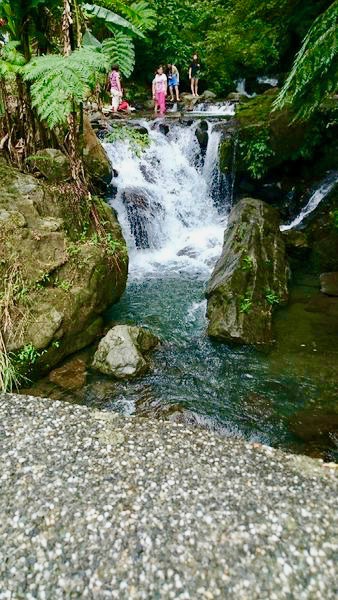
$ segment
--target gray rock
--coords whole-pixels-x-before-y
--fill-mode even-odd
[[[144,329],[132,326],[124,325],[119,325],[112,328],[101,341],[95,354],[92,365],[93,369],[97,370],[104,374],[113,376],[118,379],[124,379],[136,377],[146,372],[148,365],[144,355],[157,345],[160,340],[150,332]]]
[[[205,100],[215,100],[217,96],[216,95],[215,93],[209,90],[206,90],[200,95],[200,99]]]
[[[219,340],[250,344],[263,344],[272,342],[272,313],[273,307],[286,301],[288,296],[287,284],[288,272],[284,241],[279,229],[279,216],[276,210],[260,200],[247,198],[240,201],[231,211],[225,237],[222,254],[215,268],[208,285],[207,292],[208,304],[207,315],[209,319],[208,334]]]
[[[333,272],[329,273],[324,273],[320,275],[321,291],[324,294],[331,296],[338,296],[338,272]]]

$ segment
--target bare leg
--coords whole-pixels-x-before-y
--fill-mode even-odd
[[[195,81],[194,83],[194,78],[191,78],[191,92],[193,96],[195,96],[194,85]]]
[[[174,93],[173,86],[169,86],[169,90],[171,99],[171,101],[174,101]]]
[[[197,79],[195,79],[195,95],[198,96],[198,86],[199,80]]]
[[[176,99],[179,103],[180,99],[179,92],[179,88],[177,84],[175,87],[176,95]]]

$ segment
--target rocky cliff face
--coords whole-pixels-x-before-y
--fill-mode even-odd
[[[279,216],[276,210],[259,200],[247,198],[240,201],[231,211],[228,227],[226,231],[222,255],[217,263],[207,288],[208,307],[207,314],[209,321],[208,332],[210,336],[222,341],[252,344],[264,344],[272,341],[272,315],[273,307],[287,301],[287,281],[288,271],[283,238],[279,230]]]
[[[128,263],[126,247],[117,219],[109,206],[99,199],[94,202],[100,231],[99,235],[90,224],[89,207],[84,199],[78,199],[71,184],[46,184],[30,175],[20,173],[0,158],[0,307],[1,331],[8,350],[14,352],[28,345],[36,349],[41,369],[52,367],[65,356],[90,344],[101,329],[103,311],[121,296],[126,284]]]

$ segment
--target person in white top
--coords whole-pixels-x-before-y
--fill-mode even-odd
[[[152,83],[152,91],[154,102],[155,110],[156,114],[159,108],[160,115],[164,115],[166,108],[167,84],[167,78],[163,71],[163,67],[160,65],[157,70],[155,77]]]

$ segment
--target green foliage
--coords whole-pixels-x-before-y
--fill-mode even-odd
[[[335,0],[323,14],[318,17],[305,37],[302,47],[298,53],[290,73],[275,103],[275,109],[280,109],[292,103],[298,119],[307,119],[320,105],[327,96],[337,90],[338,72],[338,31],[337,27],[338,15],[338,0]]]
[[[15,389],[18,390],[22,384],[26,384],[30,382],[29,376],[40,357],[46,353],[46,350],[39,351],[32,343],[29,343],[19,350],[20,351],[7,353],[4,347],[0,350],[0,392],[11,392]]]
[[[14,77],[22,71],[22,67],[24,66],[26,62],[24,57],[21,52],[18,51],[19,42],[14,41],[6,44],[0,51],[0,78],[8,80]]]
[[[109,71],[109,64],[107,58],[97,50],[87,47],[83,47],[73,52],[70,56],[50,55],[34,58],[24,68],[24,79],[33,83],[31,87],[32,104],[35,106],[40,118],[47,123],[51,129],[59,125],[66,125],[68,115],[83,101],[94,87],[100,73]]]
[[[12,360],[12,353],[7,353],[5,348],[0,348],[0,392],[4,393],[7,392],[11,392],[15,389],[19,389],[20,385],[23,380],[21,375],[18,373]]]
[[[265,174],[267,167],[266,161],[269,157],[273,156],[273,152],[270,146],[268,130],[264,129],[258,130],[258,132],[256,127],[253,131],[253,136],[245,137],[244,139],[240,140],[239,147],[240,156],[247,169],[254,179],[260,179]]]
[[[66,292],[67,292],[71,289],[72,285],[73,284],[69,281],[65,280],[57,280],[56,282],[56,286]]]
[[[253,258],[248,255],[244,255],[244,256],[242,259],[241,266],[241,270],[247,272],[248,272],[252,271],[253,267]]]
[[[247,295],[243,295],[245,296],[241,296],[239,305],[240,313],[248,314],[252,308],[252,299]]]
[[[135,63],[135,51],[133,42],[130,37],[121,32],[116,32],[112,37],[103,41],[102,46],[102,52],[110,62],[110,64],[118,64],[121,72],[125,77],[129,77],[133,71]]]
[[[338,229],[338,209],[335,210],[330,212],[330,215],[333,226],[337,231]]]
[[[271,289],[267,289],[265,292],[265,298],[266,300],[271,306],[276,305],[280,303],[280,298],[278,294],[272,290]]]
[[[108,0],[108,4],[113,4],[128,20],[131,23],[139,30],[143,32],[154,30],[157,21],[156,16],[156,12],[146,0],[139,0],[129,5],[120,0],[114,0],[110,3]]]
[[[87,14],[102,19],[107,27],[113,26],[119,28],[121,28],[128,31],[129,34],[134,35],[138,37],[144,38],[144,34],[134,25],[126,19],[115,13],[103,6],[99,6],[95,4],[91,4],[85,3],[83,7]]]
[[[129,142],[129,146],[131,150],[135,155],[139,157],[143,151],[147,149],[150,144],[150,140],[148,134],[143,134],[133,128],[126,127],[122,127],[118,125],[113,125],[113,131],[106,136],[105,141],[113,143],[120,141],[125,141]]]

